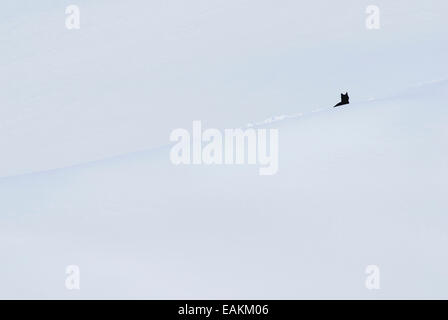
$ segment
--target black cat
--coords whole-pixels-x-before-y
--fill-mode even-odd
[[[341,93],[341,101],[334,106],[335,107],[341,106],[342,105],[349,104],[349,97],[347,92],[344,94]]]

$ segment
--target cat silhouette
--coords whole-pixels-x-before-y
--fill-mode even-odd
[[[344,94],[341,93],[341,101],[334,106],[335,107],[341,106],[342,105],[349,104],[349,97],[347,92]]]

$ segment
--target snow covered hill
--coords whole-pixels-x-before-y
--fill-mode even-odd
[[[173,166],[169,160],[169,148],[165,147],[68,168],[1,179],[0,186],[2,219],[0,241],[3,262],[0,275],[2,297],[115,298],[439,298],[445,298],[448,278],[447,225],[448,152],[446,148],[448,112],[446,106],[447,80],[421,86],[393,98],[350,105],[272,123],[280,131],[280,167],[276,176],[259,176],[254,166]],[[61,282],[65,265],[78,264],[82,271],[81,291],[67,291]],[[370,291],[364,287],[365,267],[372,264],[381,267],[382,290]]]
[[[381,10],[381,30],[365,30],[365,8],[372,1],[273,1],[267,0],[215,1],[95,0],[23,2],[2,0],[0,15],[0,204],[0,298],[209,298],[279,299],[284,298],[448,298],[448,204],[446,193],[448,186],[448,108],[448,82],[446,1],[375,1]],[[279,173],[260,177],[257,165],[174,166],[169,160],[169,134],[174,128],[191,128],[192,120],[202,120],[206,127],[225,128],[243,127],[248,124],[279,130]],[[65,6],[75,1],[81,8],[81,30],[65,30]],[[381,289],[367,290],[365,271],[368,264],[380,267]],[[66,266],[79,265],[81,290],[66,290]],[[349,91],[351,104],[332,109],[341,92]]]

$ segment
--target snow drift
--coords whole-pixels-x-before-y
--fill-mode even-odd
[[[119,298],[446,298],[448,259],[445,248],[448,244],[447,223],[448,154],[446,147],[448,113],[445,104],[447,96],[447,80],[412,89],[411,93],[387,99],[350,105],[273,123],[280,133],[280,171],[274,176],[259,176],[254,166],[173,166],[169,160],[169,146],[59,170],[0,179],[2,222],[0,236],[3,261],[1,271],[2,297]],[[61,281],[65,265],[78,264],[82,272],[81,291],[67,291]],[[372,263],[381,267],[382,289],[373,293],[364,287],[364,268]]]

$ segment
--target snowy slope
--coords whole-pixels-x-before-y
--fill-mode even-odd
[[[254,166],[173,166],[169,161],[167,147],[59,170],[0,179],[2,221],[0,239],[3,264],[1,268],[1,297],[127,298],[447,298],[448,258],[445,248],[448,244],[446,191],[448,187],[448,155],[446,147],[448,112],[446,106],[448,81],[441,81],[415,88],[397,97],[326,110],[273,124],[280,132],[280,167],[277,176],[259,176]],[[82,271],[81,291],[66,291],[62,282],[64,267],[70,264],[79,265]],[[364,286],[364,268],[371,263],[381,267],[383,287],[378,291],[368,291]]]
[[[375,1],[381,10],[381,30],[369,31],[364,28],[365,8],[372,1],[272,1],[268,0],[214,1],[78,0],[82,15],[80,31],[65,30],[65,6],[75,1],[52,1],[26,2],[7,0],[0,5],[0,87],[0,298],[365,298],[448,298],[448,227],[446,190],[448,186],[447,114],[448,83],[446,1]],[[205,127],[232,128],[251,123],[280,130],[279,172],[272,176],[258,176],[258,166],[173,166],[169,160],[169,134],[175,127],[191,128],[192,120],[202,120]],[[64,286],[66,265],[78,265],[81,269],[81,290],[68,291]],[[381,290],[366,290],[366,265],[379,265],[381,272]],[[341,91],[349,90],[351,105],[333,109]],[[278,116],[279,121],[263,121]]]

